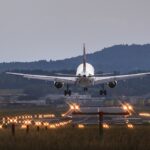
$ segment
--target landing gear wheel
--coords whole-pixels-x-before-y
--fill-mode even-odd
[[[71,90],[65,90],[64,93],[65,96],[69,95],[70,97],[71,95]]]
[[[71,90],[68,90],[68,95],[71,96]]]
[[[100,90],[99,94],[100,92],[100,95],[105,95],[106,96],[107,95],[107,91],[105,90]]]
[[[99,93],[101,94],[99,95],[103,95],[103,91],[101,89]]]
[[[67,94],[67,90],[65,90],[64,93],[65,97]]]
[[[107,95],[107,91],[105,89],[105,85],[103,84],[101,85],[102,89],[101,91],[100,89],[100,93],[99,91],[100,95],[102,95],[106,96]]]
[[[86,86],[84,89],[84,92],[87,92],[88,90],[88,88]]]
[[[105,89],[103,92],[105,96],[107,95],[107,91]]]

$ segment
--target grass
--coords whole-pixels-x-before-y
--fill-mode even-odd
[[[23,94],[23,90],[21,89],[0,89],[0,96],[13,95],[22,95]]]
[[[11,134],[10,129],[4,129],[0,131],[0,149],[3,150],[13,150],[11,149],[18,150],[72,150],[106,150],[146,150],[150,149],[150,126],[138,126],[134,128],[136,129],[127,129],[126,127],[114,126],[107,130],[104,130],[104,135],[103,139],[100,139],[98,132],[98,128],[96,127],[86,127],[85,129],[81,129],[73,128],[69,126],[69,127],[57,129],[49,129],[47,130],[41,129],[38,133],[34,128],[30,130],[29,134],[25,134],[25,130],[17,129],[15,137],[14,138]]]
[[[150,150],[150,126],[146,125],[139,125],[132,129],[128,129],[124,126],[113,126],[109,129],[105,129],[103,138],[100,138],[97,126],[90,126],[83,129],[73,128],[70,126],[64,127],[66,128],[50,129],[47,130],[41,129],[38,133],[34,127],[31,128],[29,134],[26,134],[26,131],[22,129],[22,130],[17,127],[15,136],[11,136],[11,129],[9,128],[0,130],[0,150],[57,150]],[[14,107],[6,108],[0,108],[0,117],[8,115],[14,115],[44,113],[57,113],[64,112],[66,108],[63,110],[59,110],[54,107],[49,106],[47,107],[40,106],[28,107],[30,106],[22,107],[18,107]]]
[[[38,114],[49,113],[53,113],[57,115],[60,115],[62,111],[63,112],[64,112],[68,109],[64,107],[65,108],[58,108],[55,106],[10,106],[12,107],[8,106],[10,107],[1,107],[0,110],[0,118],[1,118],[5,116],[9,116],[22,115],[27,115]]]

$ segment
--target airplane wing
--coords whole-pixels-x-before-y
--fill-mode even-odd
[[[136,74],[122,75],[111,76],[105,77],[95,77],[95,84],[102,84],[115,81],[125,80],[129,79],[138,78],[146,77],[146,76],[150,75],[150,72],[146,73],[140,73]]]
[[[39,75],[25,74],[21,73],[7,72],[6,71],[7,74],[21,76],[25,78],[31,79],[35,79],[47,81],[61,82],[71,84],[75,84],[76,80],[76,77],[64,77],[60,76],[62,77],[58,76],[53,76]]]

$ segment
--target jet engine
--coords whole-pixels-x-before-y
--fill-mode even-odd
[[[62,88],[64,84],[61,82],[54,82],[54,86],[58,89]]]
[[[109,82],[108,85],[110,88],[114,88],[117,84],[117,81],[112,81],[114,82]]]

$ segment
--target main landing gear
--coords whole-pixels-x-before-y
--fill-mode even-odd
[[[105,88],[104,83],[102,86],[102,90],[99,91],[99,93],[102,97],[102,95],[106,96],[107,94],[107,92]]]
[[[85,91],[83,92],[85,92],[89,91],[88,90],[87,86],[86,88],[85,86],[83,90]]]
[[[107,95],[107,91],[105,90],[100,90],[99,94],[102,96],[102,95],[106,96]]]
[[[67,95],[71,96],[71,90],[69,89],[69,85],[67,83],[67,88],[64,92],[64,95],[67,96]]]

